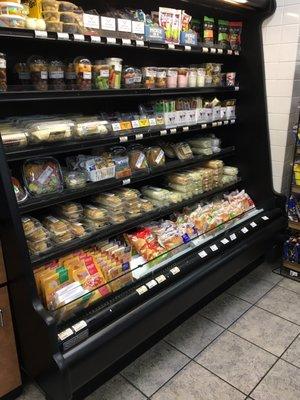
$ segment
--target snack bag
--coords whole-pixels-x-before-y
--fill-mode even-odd
[[[215,25],[214,18],[212,18],[205,16],[204,19],[204,24],[203,37],[203,41],[205,44],[212,45],[214,44],[214,33]]]
[[[224,20],[218,20],[218,45],[219,45],[223,48],[228,48],[229,46],[229,22]]]
[[[242,26],[242,22],[238,21],[236,22],[232,21],[230,22],[229,23],[229,39],[230,47],[232,50],[236,50],[240,51],[241,49],[241,40]]]

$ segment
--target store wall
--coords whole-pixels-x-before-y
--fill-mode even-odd
[[[267,97],[272,161],[273,181],[275,190],[284,192],[288,189],[291,172],[291,164],[293,159],[294,149],[294,139],[292,133],[292,128],[298,122],[300,98],[300,43],[299,39],[300,27],[300,0],[277,0],[277,8],[275,14],[265,21],[263,25],[263,35],[266,81]]]

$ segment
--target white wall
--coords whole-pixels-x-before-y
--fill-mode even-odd
[[[298,122],[300,93],[300,46],[299,42],[300,24],[300,0],[277,0],[277,8],[275,14],[265,21],[263,27],[263,37],[266,78],[267,98],[269,118],[269,125],[271,146],[273,181],[275,190],[280,191],[284,191],[288,188],[294,149],[294,141],[291,131],[292,127]]]

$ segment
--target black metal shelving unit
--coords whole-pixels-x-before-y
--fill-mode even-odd
[[[273,240],[286,226],[284,206],[285,198],[273,192],[267,117],[262,44],[261,23],[275,11],[275,0],[250,0],[246,6],[240,7],[232,3],[207,0],[200,2],[193,0],[163,0],[160,6],[184,7],[187,13],[199,18],[208,15],[219,18],[243,22],[242,52],[221,49],[216,46],[187,46],[152,43],[145,41],[83,36],[63,35],[25,30],[0,29],[0,51],[6,53],[8,67],[34,53],[49,57],[73,59],[81,53],[93,60],[99,58],[99,50],[102,58],[114,56],[122,58],[129,64],[137,65],[178,66],[215,62],[223,63],[224,71],[237,71],[240,86],[231,88],[212,88],[152,90],[143,89],[106,91],[18,91],[11,87],[6,93],[0,93],[0,118],[15,115],[80,113],[88,115],[104,112],[137,110],[138,104],[157,99],[202,96],[206,98],[237,99],[237,120],[219,121],[209,124],[120,132],[96,140],[74,141],[6,150],[0,142],[0,190],[1,200],[0,217],[1,221],[0,236],[6,266],[22,366],[24,371],[39,384],[49,400],[70,400],[85,388],[98,376],[100,385],[107,371],[116,371],[134,356],[137,346],[142,347],[183,313],[201,302],[205,297],[244,270],[267,252]],[[40,266],[75,250],[89,246],[100,240],[122,234],[150,220],[166,217],[176,211],[233,188],[246,189],[259,210],[236,219],[205,240],[192,241],[193,248],[169,258],[129,285],[85,309],[78,311],[64,321],[58,319],[56,313],[46,309],[38,295],[34,274]],[[35,217],[57,204],[71,200],[86,199],[91,195],[127,185],[135,187],[146,182],[157,183],[167,173],[196,166],[210,158],[226,158],[227,164],[239,167],[240,178],[238,182],[203,193],[184,201],[107,228],[62,246],[56,246],[48,253],[30,257],[21,222],[22,215],[34,213]],[[11,170],[16,171],[27,158],[46,156],[61,157],[121,143],[152,143],[159,139],[177,140],[212,132],[222,139],[222,152],[211,156],[199,156],[187,161],[170,161],[163,167],[151,170],[149,174],[136,175],[120,180],[113,179],[91,184],[82,190],[64,191],[59,194],[31,199],[18,206],[11,182]],[[154,1],[140,0],[139,7],[149,12],[157,5]],[[80,1],[76,3],[90,9],[101,7],[95,0]],[[112,0],[113,7],[133,7],[132,1]]]

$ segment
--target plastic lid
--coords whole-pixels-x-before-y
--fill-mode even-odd
[[[9,6],[19,8],[19,9],[23,9],[23,5],[18,3],[12,2],[0,2],[0,7],[5,7]]]
[[[21,21],[25,21],[25,17],[17,15],[11,15],[5,14],[1,14],[0,17],[0,19],[4,19],[2,18],[9,19],[15,19]]]

